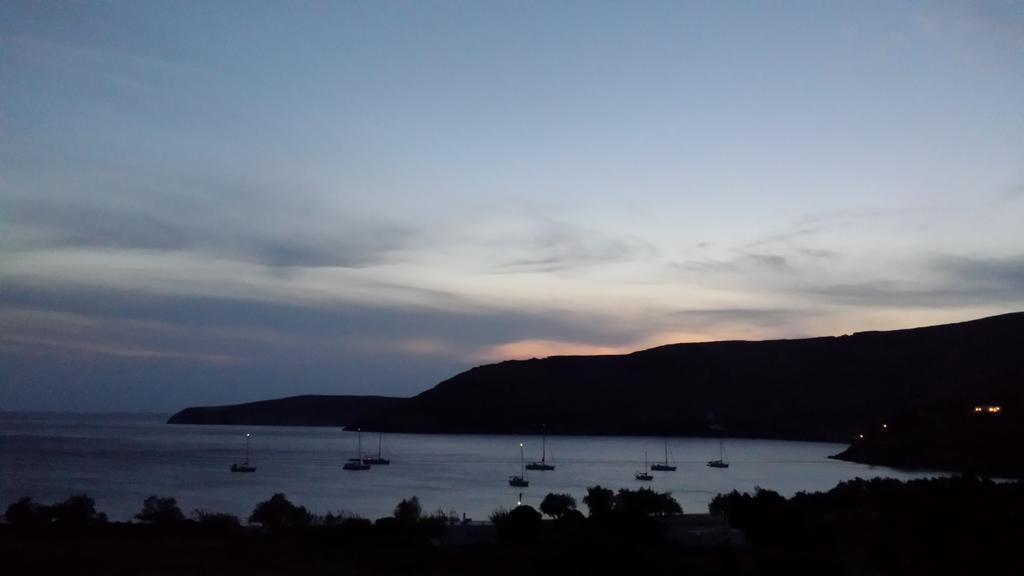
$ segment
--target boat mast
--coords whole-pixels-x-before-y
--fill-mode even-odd
[[[521,472],[520,477],[523,478],[525,477],[524,460],[524,445],[521,441],[520,445],[521,453],[520,461],[521,467]]]
[[[382,440],[383,432],[379,433],[378,454],[378,458],[379,460],[382,456]]]
[[[245,464],[249,466],[250,460],[250,433],[246,433],[246,455]]]
[[[357,429],[358,439],[358,458],[361,463],[363,459],[362,452],[361,431],[361,427]]]
[[[665,438],[664,441],[664,462],[666,466],[668,465],[667,448],[667,438]]]
[[[546,434],[542,436],[542,463],[545,463],[546,459]]]

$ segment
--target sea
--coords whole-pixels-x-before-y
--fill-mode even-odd
[[[390,515],[399,501],[417,495],[425,513],[439,512],[482,521],[498,508],[510,509],[521,503],[537,506],[547,493],[570,493],[580,504],[588,486],[599,485],[611,489],[647,487],[671,493],[688,513],[704,512],[716,494],[765,488],[789,496],[801,491],[824,491],[847,479],[882,477],[909,479],[943,475],[931,470],[903,470],[838,461],[827,458],[845,449],[842,444],[729,438],[720,440],[730,466],[722,470],[705,466],[707,461],[719,457],[720,439],[598,436],[556,436],[547,438],[547,460],[557,467],[552,471],[526,471],[528,488],[509,487],[508,476],[520,473],[520,442],[527,461],[541,459],[542,438],[530,436],[480,435],[362,434],[363,453],[376,454],[379,446],[392,463],[365,471],[344,471],[341,465],[359,452],[360,434],[327,427],[263,427],[168,425],[166,414],[69,414],[0,412],[0,508],[26,495],[42,503],[58,502],[74,494],[88,494],[112,520],[130,520],[148,495],[173,496],[185,513],[201,510],[232,513],[244,520],[258,503],[279,492],[316,513],[344,513],[372,519]],[[651,482],[636,481],[634,474],[648,462],[665,459],[666,443],[669,462],[678,466],[676,472],[654,472]],[[251,434],[251,458],[258,471],[249,475],[229,472],[230,465],[245,459],[245,433]]]

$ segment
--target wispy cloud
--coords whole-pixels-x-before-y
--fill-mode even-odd
[[[114,189],[95,194],[76,196],[70,199],[61,194],[34,194],[27,190],[8,190],[4,220],[18,224],[7,235],[8,246],[28,250],[54,248],[186,251],[218,258],[257,263],[274,267],[359,267],[390,260],[396,251],[415,242],[418,234],[411,227],[390,222],[384,217],[356,216],[321,204],[317,197],[297,198],[298,204],[283,203],[277,193],[258,188],[247,189],[242,182],[223,187],[220,194],[208,195],[205,186],[190,187],[187,181],[167,191],[159,187],[144,193],[130,189]]]
[[[740,252],[736,256],[726,259],[702,259],[686,261],[674,264],[676,268],[683,271],[692,272],[734,274],[768,273],[786,273],[795,271],[786,256],[780,254],[766,253]]]
[[[245,359],[237,355],[214,353],[189,349],[173,342],[175,329],[172,325],[133,319],[99,318],[64,312],[25,308],[0,307],[0,347],[20,354],[45,355],[46,351],[75,356],[107,356],[140,360],[169,360],[205,364],[228,365],[240,363]],[[162,341],[162,346],[140,344],[140,340]]]
[[[633,236],[615,236],[602,233],[595,230],[552,219],[545,218],[528,221],[524,229],[514,234],[492,239],[488,243],[489,247],[500,254],[514,254],[512,258],[498,261],[492,271],[500,273],[543,272],[559,272],[581,267],[648,259],[656,255],[657,251],[651,244]]]
[[[886,279],[836,284],[814,284],[801,290],[829,302],[868,307],[955,307],[995,305],[1012,306],[1024,306],[1024,257],[990,258],[953,255],[929,255],[910,265],[920,270],[920,276],[915,279],[893,280]]]

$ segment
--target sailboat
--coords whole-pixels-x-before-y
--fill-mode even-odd
[[[358,471],[370,470],[371,466],[363,458],[362,450],[361,429],[357,429],[358,437],[358,458],[350,458],[343,466],[343,470]]]
[[[378,451],[376,456],[363,457],[363,462],[372,465],[390,465],[390,459],[382,457],[382,440],[383,434],[381,431],[378,438]]]
[[[256,471],[256,467],[250,464],[250,433],[246,433],[246,452],[245,461],[242,463],[233,463],[230,468],[231,472],[242,473],[250,473]]]
[[[724,451],[724,447],[722,441],[719,442],[720,450],[720,455],[719,459],[715,460],[708,461],[707,464],[708,467],[719,468],[729,468],[729,462],[725,458]]]
[[[542,458],[540,462],[533,461],[525,466],[525,469],[531,470],[548,471],[556,469],[554,465],[546,463],[546,435],[542,435]]]
[[[525,477],[523,452],[524,444],[520,443],[519,445],[520,449],[520,456],[521,472],[519,476],[513,475],[509,477],[509,485],[513,487],[528,487],[529,483]]]
[[[648,467],[647,460],[647,453],[645,450],[644,455],[644,466],[643,471],[635,473],[635,479],[641,481],[649,481],[653,480],[653,476],[647,472]]]
[[[650,469],[654,471],[676,471],[677,467],[669,464],[667,446],[667,437],[664,441],[665,450],[664,455],[664,462],[656,462],[651,465]]]

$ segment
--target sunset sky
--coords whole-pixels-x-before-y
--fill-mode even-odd
[[[898,2],[109,2],[5,2],[0,5],[0,409],[171,410],[190,404],[229,403],[304,393],[412,395],[479,363],[560,354],[618,353],[673,342],[815,336],[943,323],[1024,309],[1024,3]]]

